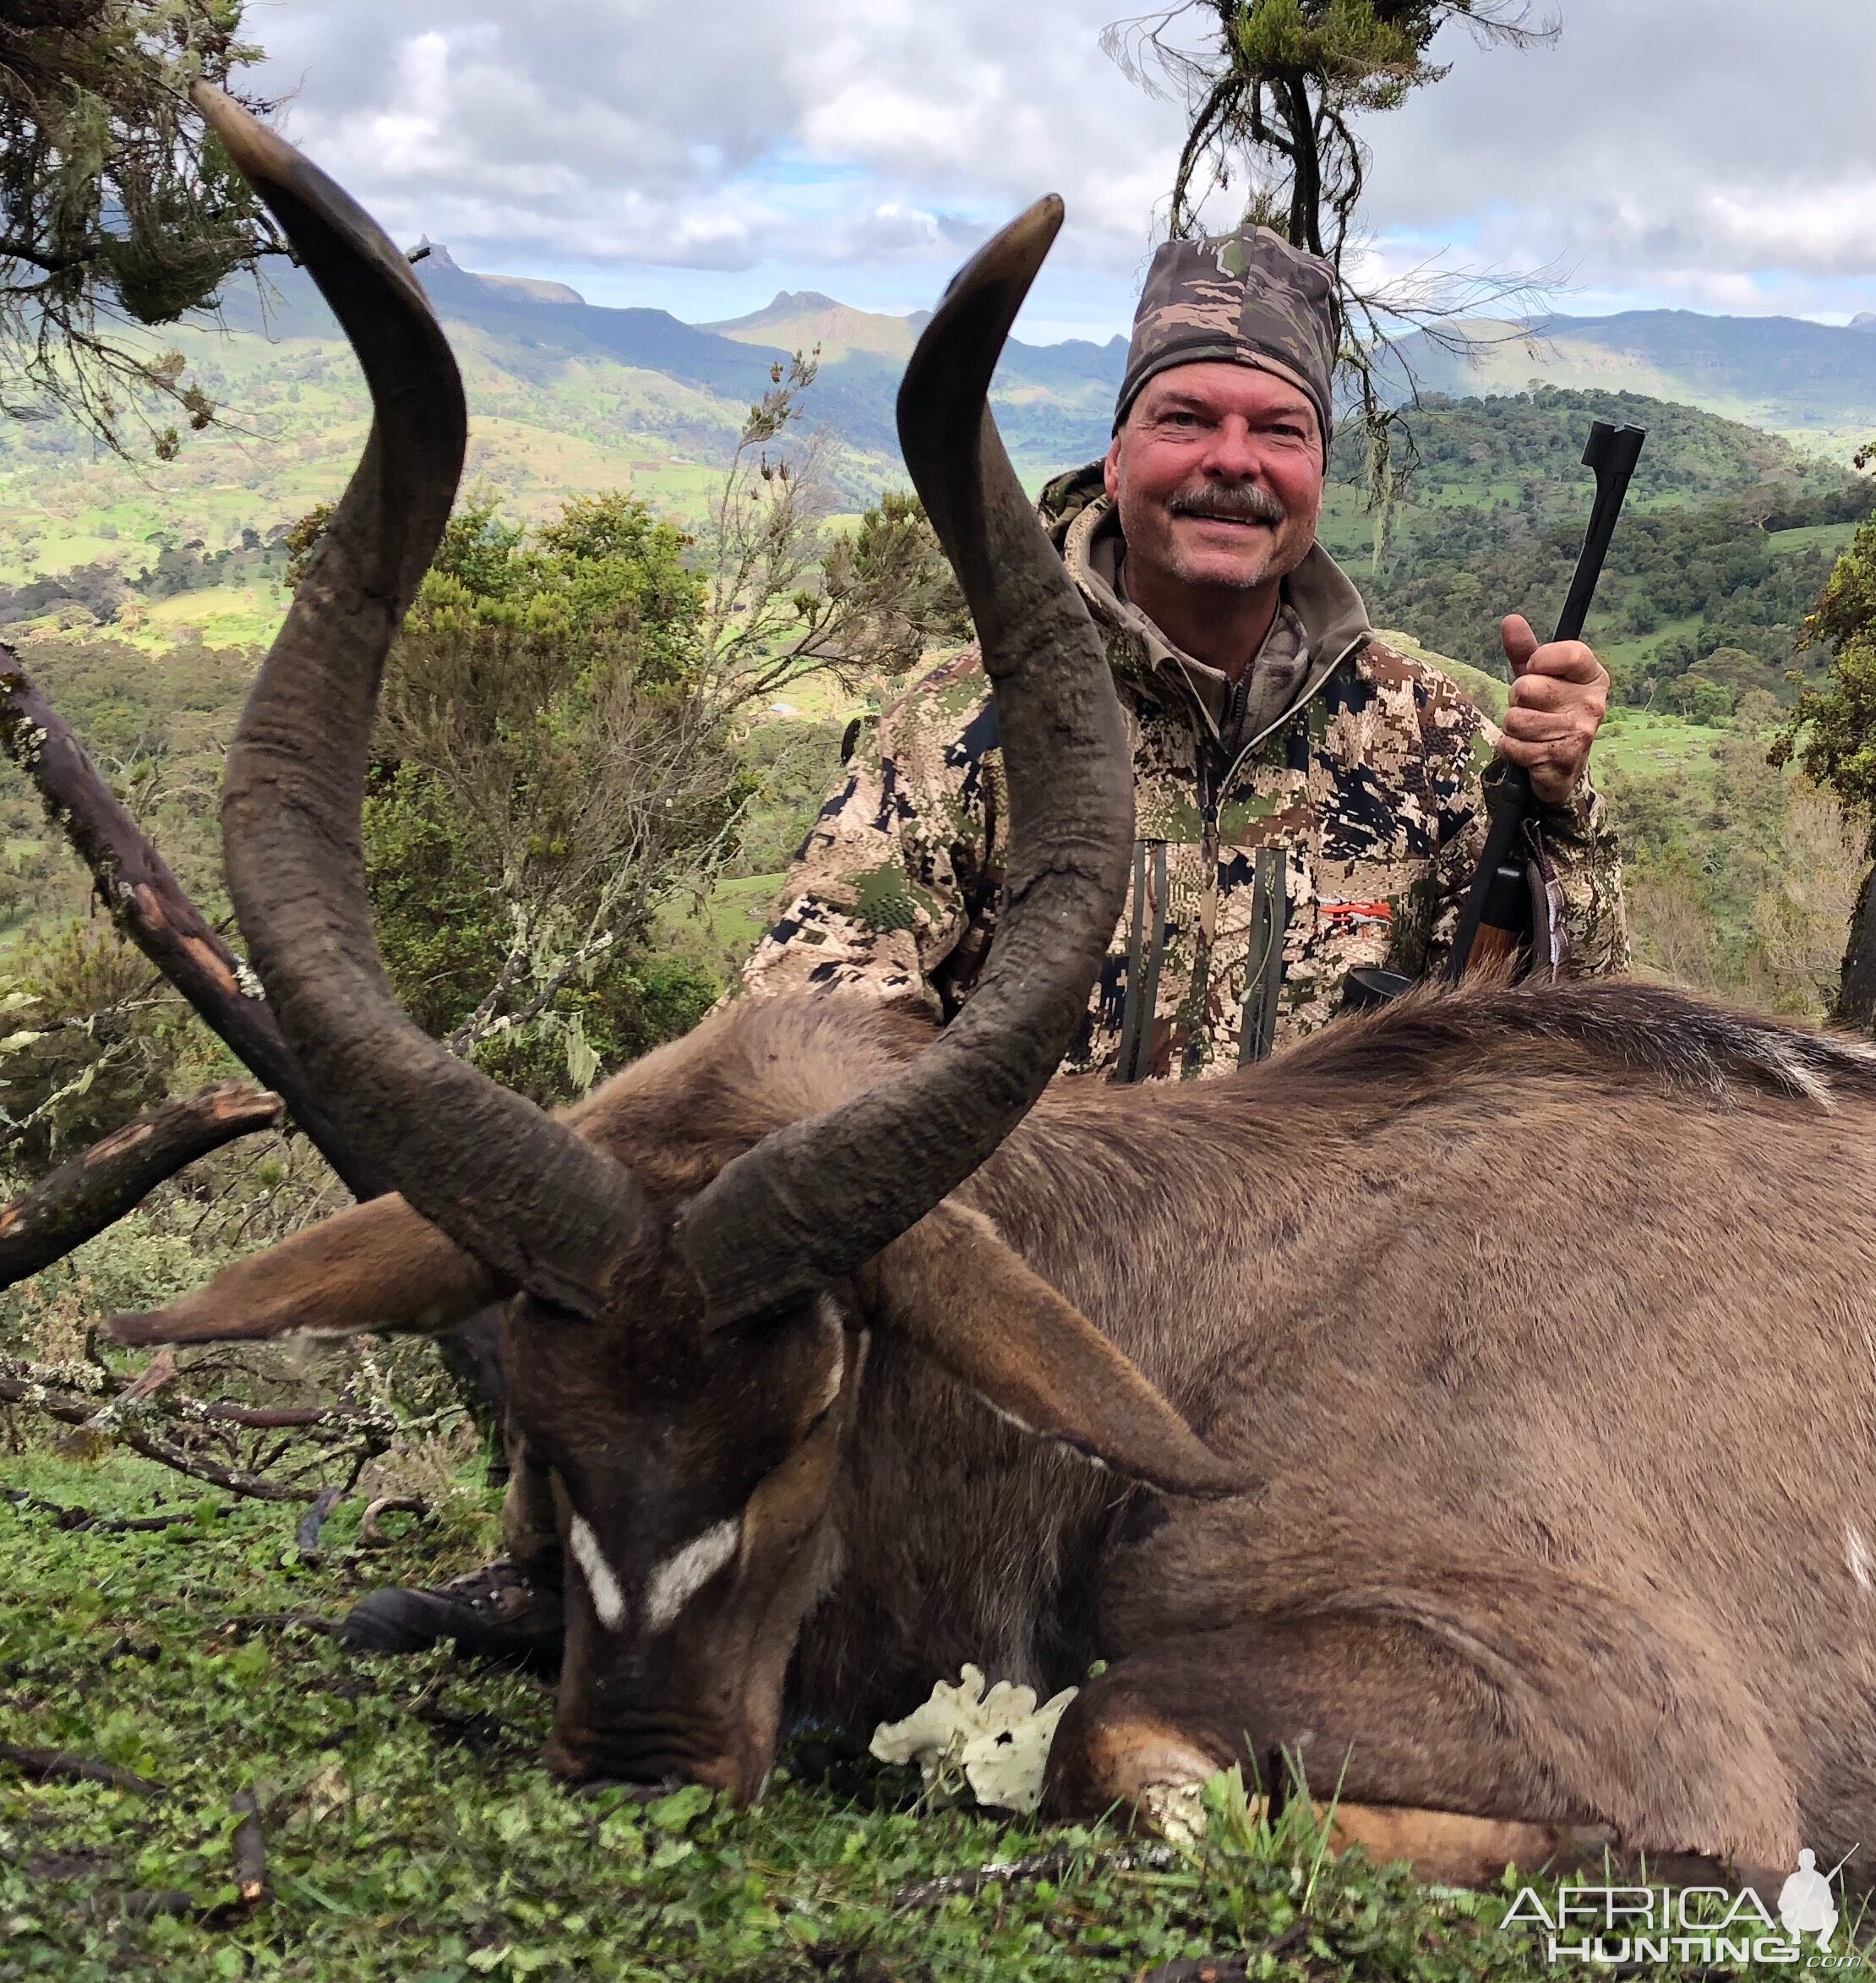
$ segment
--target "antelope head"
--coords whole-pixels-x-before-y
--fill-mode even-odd
[[[988,383],[1010,325],[1061,221],[1060,201],[1041,200],[991,240],[957,276],[914,352],[898,399],[900,435],[913,479],[970,602],[996,691],[1016,846],[1006,915],[987,972],[961,1017],[913,1058],[890,1057],[829,1106],[744,1140],[632,1164],[451,1056],[399,1011],[374,950],[363,886],[358,819],[383,658],[445,525],[463,461],[466,407],[450,348],[405,259],[335,184],[226,97],[202,85],[196,100],[333,306],[367,374],[376,414],[369,443],[253,691],[230,753],[222,811],[227,873],[243,937],[281,1024],[344,1135],[471,1264],[474,1290],[515,1289],[504,1352],[514,1412],[551,1478],[568,1565],[568,1642],[548,1762],[568,1778],[693,1779],[752,1797],[770,1766],[786,1668],[804,1614],[834,1571],[833,1485],[860,1400],[870,1330],[894,1330],[1007,1415],[1175,1493],[1227,1493],[1232,1477],[1138,1371],[967,1210],[946,1201],[1033,1104],[1072,1036],[1121,905],[1132,826],[1129,756],[1100,643],[1012,472],[986,407]]]

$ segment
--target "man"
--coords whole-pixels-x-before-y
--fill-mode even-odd
[[[1609,679],[1582,642],[1541,644],[1520,616],[1504,620],[1502,640],[1516,677],[1500,734],[1434,664],[1371,631],[1357,591],[1315,540],[1329,449],[1337,326],[1328,265],[1260,229],[1162,247],[1142,296],[1106,459],[1049,485],[1042,515],[1106,643],[1134,753],[1137,833],[1130,896],[1065,1069],[1125,1081],[1213,1077],[1322,1024],[1343,1006],[1351,968],[1381,964],[1417,976],[1443,961],[1485,835],[1486,773],[1495,756],[1528,766],[1540,809],[1529,846],[1546,968],[1602,972],[1625,967],[1628,940],[1616,844],[1586,772]],[[806,839],[785,892],[786,911],[744,968],[746,992],[836,989],[952,1017],[970,995],[994,939],[1008,838],[994,702],[974,649],[932,674],[879,720]],[[552,1518],[541,1485],[523,1463],[510,1484],[510,1559],[433,1592],[374,1592],[350,1621],[354,1642],[391,1650],[453,1636],[466,1649],[548,1652],[559,1637]]]
[[[1628,955],[1616,845],[1584,772],[1606,703],[1608,676],[1581,642],[1541,645],[1521,617],[1504,621],[1502,642],[1517,677],[1502,736],[1437,667],[1372,632],[1357,591],[1315,540],[1328,450],[1336,327],[1329,267],[1262,229],[1161,248],[1142,297],[1107,458],[1049,485],[1042,514],[1107,643],[1134,750],[1137,836],[1129,902],[1066,1068],[1128,1080],[1216,1075],[1319,1025],[1341,1008],[1351,967],[1384,964],[1417,977],[1448,953],[1485,830],[1481,780],[1493,751],[1530,768],[1541,808],[1531,851],[1544,889],[1563,910],[1539,922],[1576,971],[1620,970]],[[881,719],[808,838],[790,879],[787,912],[745,967],[749,991],[843,986],[951,1017],[970,992],[992,940],[1007,843],[992,699],[974,651],[923,682]]]

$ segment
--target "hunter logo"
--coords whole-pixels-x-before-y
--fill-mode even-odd
[[[1807,1847],[1800,1851],[1798,1869],[1786,1881],[1779,1898],[1780,1919],[1787,1933],[1795,1940],[1806,1932],[1815,1935],[1819,1951],[1827,1951],[1840,1918],[1830,1883],[1832,1875],[1816,1872],[1814,1851]]]
[[[1754,1963],[1838,1971],[1864,1966],[1864,1957],[1853,1947],[1833,1953],[1830,1945],[1841,1917],[1831,1882],[1850,1855],[1825,1873],[1817,1870],[1815,1852],[1807,1847],[1779,1893],[1775,1920],[1754,1887],[1561,1885],[1547,1901],[1532,1887],[1522,1887],[1501,1926],[1537,1930],[1551,1964],[1580,1964],[1597,1967],[1691,1964],[1704,1968]]]

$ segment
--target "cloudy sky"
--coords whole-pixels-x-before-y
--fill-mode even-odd
[[[984,229],[1047,188],[1066,197],[1071,223],[1022,325],[1027,337],[1105,336],[1126,327],[1183,131],[1181,107],[1146,94],[1100,51],[1100,30],[1142,0],[251,0],[248,25],[270,53],[258,87],[290,99],[286,129],[406,241],[427,232],[470,268],[560,277],[601,303],[658,305],[698,321],[759,309],[779,288],[816,288],[872,309],[924,308]],[[1391,270],[1443,254],[1453,265],[1548,270],[1563,281],[1555,306],[1578,314],[1658,306],[1842,319],[1876,302],[1876,12],[1861,0],[1553,0],[1563,31],[1549,49],[1479,51],[1461,30],[1441,45],[1453,73],[1398,112],[1372,119],[1373,255]]]

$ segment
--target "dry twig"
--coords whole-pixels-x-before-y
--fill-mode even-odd
[[[243,1790],[231,1801],[231,1812],[237,1819],[232,1840],[236,1884],[242,1901],[252,1904],[264,1898],[266,1891],[265,1845],[257,1800],[253,1790]]]
[[[294,1504],[315,1500],[324,1489],[319,1485],[276,1480],[241,1462],[231,1434],[235,1430],[283,1429],[337,1435],[337,1444],[324,1443],[314,1458],[321,1465],[347,1459],[353,1480],[368,1460],[387,1449],[398,1428],[387,1413],[359,1407],[343,1399],[333,1406],[267,1410],[199,1400],[167,1387],[138,1396],[131,1381],[105,1370],[65,1366],[42,1367],[0,1357],[0,1404],[23,1407],[86,1431],[120,1439],[132,1450],[183,1474],[243,1497]],[[231,1459],[221,1461],[201,1449],[207,1434],[218,1434]],[[101,1409],[96,1399],[100,1390],[109,1394]],[[185,1444],[165,1434],[179,1433]],[[75,1388],[85,1382],[90,1396]]]
[[[55,1516],[54,1527],[67,1532],[155,1532],[178,1526],[195,1526],[199,1517],[194,1510],[143,1517],[108,1516],[97,1514],[80,1505],[66,1505],[38,1497],[22,1489],[0,1489],[0,1498],[22,1510]],[[220,1510],[216,1504],[208,1503],[211,1514]]]
[[[41,1781],[90,1782],[140,1795],[160,1795],[162,1787],[136,1773],[109,1763],[64,1752],[0,1743],[0,1763],[14,1767],[27,1777]]]

